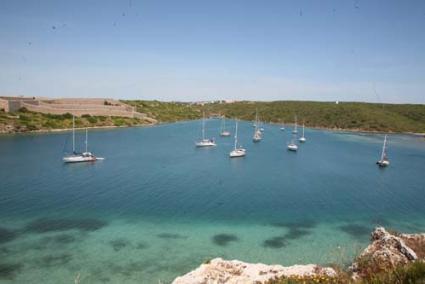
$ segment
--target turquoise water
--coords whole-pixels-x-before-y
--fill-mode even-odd
[[[217,138],[218,147],[200,149],[194,148],[194,141],[200,134],[200,121],[150,127],[90,131],[90,150],[106,159],[93,164],[62,164],[63,151],[70,148],[70,133],[15,135],[0,135],[0,283],[71,283],[79,272],[81,283],[156,283],[160,280],[166,283],[198,266],[202,262],[213,257],[289,265],[297,263],[348,263],[356,253],[367,245],[370,232],[376,224],[408,232],[425,231],[425,187],[423,181],[425,170],[425,141],[413,136],[393,135],[389,136],[389,155],[392,165],[380,170],[376,165],[383,139],[382,135],[339,133],[306,129],[307,142],[295,153],[285,150],[291,131],[280,132],[279,126],[266,125],[263,142],[255,144],[250,141],[253,131],[250,123],[240,123],[240,139],[248,154],[244,159],[229,159],[228,154],[233,146],[233,139],[218,137],[220,121],[211,119],[207,124],[207,133]],[[84,133],[80,132],[76,140],[83,142]]]

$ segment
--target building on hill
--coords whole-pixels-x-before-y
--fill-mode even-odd
[[[77,98],[49,99],[44,98],[26,97],[16,96],[18,97],[4,96],[0,98],[0,109],[2,109],[6,112],[15,112],[22,108],[25,108],[30,111],[43,113],[56,114],[62,114],[69,113],[78,116],[84,115],[101,116],[114,116],[123,117],[146,118],[145,114],[137,112],[134,107],[113,99],[97,98],[87,98],[89,99]]]

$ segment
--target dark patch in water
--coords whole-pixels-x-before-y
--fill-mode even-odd
[[[13,280],[18,272],[22,269],[22,264],[8,263],[0,263],[0,279],[2,279]]]
[[[287,240],[293,240],[301,238],[307,235],[311,234],[310,229],[314,228],[317,224],[315,221],[306,219],[308,220],[301,220],[293,222],[286,222],[272,223],[273,226],[278,227],[285,228],[289,230],[286,234],[281,237],[278,237],[267,240],[263,243],[265,244],[266,242],[270,244],[270,247],[274,247],[275,244],[277,248],[278,247],[282,247],[287,245]]]
[[[276,237],[269,239],[268,239],[263,242],[263,247],[272,248],[281,248],[287,246],[288,243],[284,236],[278,236],[280,237]]]
[[[238,241],[239,239],[236,235],[230,234],[218,234],[214,236],[213,235],[212,241],[213,239],[214,244],[221,246],[225,246],[228,245],[229,242]]]
[[[178,234],[172,233],[162,233],[157,235],[158,238],[167,239],[186,239],[187,237],[188,236],[183,236]]]
[[[72,260],[72,256],[71,254],[63,253],[65,254],[56,255],[52,255],[46,256],[41,258],[41,262],[44,267],[48,267],[65,265],[66,264]]]
[[[148,245],[144,244],[146,243],[140,242],[136,245],[136,249],[144,249],[148,248]]]
[[[53,244],[64,245],[72,243],[76,241],[76,239],[74,236],[66,234],[62,234],[58,235],[49,237],[46,237],[41,240],[41,244],[46,244],[44,245]]]
[[[6,256],[10,253],[10,249],[9,249],[5,247],[0,247],[0,256]]]
[[[0,228],[0,244],[12,241],[13,240],[17,237],[17,235],[14,231],[1,227]]]
[[[110,241],[110,243],[112,247],[115,251],[119,251],[124,248],[132,244],[127,240],[123,239],[115,239],[117,240]]]
[[[361,238],[370,234],[371,230],[372,229],[368,227],[363,225],[353,224],[347,224],[349,225],[344,225],[339,227],[340,230],[356,238]]]
[[[76,238],[74,236],[65,234],[61,234],[52,238],[52,239],[55,243],[64,244],[68,244],[74,242],[75,242]]]
[[[77,238],[71,235],[67,234],[60,234],[58,235],[51,236],[45,237],[40,239],[40,241],[32,246],[31,249],[35,249],[40,250],[50,249],[55,246],[55,248],[65,246],[76,241],[78,239]]]
[[[284,235],[285,240],[286,239],[293,240],[298,239],[304,236],[311,234],[311,232],[307,230],[303,229],[290,229],[288,233]]]
[[[51,219],[41,218],[35,220],[31,222],[26,226],[24,230],[28,232],[38,233],[42,233],[60,231],[74,230],[87,231],[95,231],[100,229],[106,226],[106,222],[96,219],[89,219],[91,218],[83,219]]]

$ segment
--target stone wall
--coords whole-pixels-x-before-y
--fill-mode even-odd
[[[8,101],[4,99],[0,99],[0,110],[4,110],[5,112],[9,112],[9,105]]]
[[[26,108],[30,111],[43,113],[56,114],[61,114],[70,113],[76,116],[80,116],[86,114],[94,116],[108,116],[131,117],[144,119],[148,117],[145,114],[136,112],[134,107],[125,104],[117,100],[101,98],[78,99],[74,98],[56,99],[41,99],[25,97],[0,97],[0,108],[4,108],[7,112],[13,112],[18,110],[22,107]]]
[[[32,103],[22,102],[21,105],[31,111],[44,113],[57,114],[61,114],[70,113],[76,116],[80,116],[86,114],[94,116],[112,116],[129,117],[133,117],[144,118],[146,115],[129,110],[124,107],[117,106],[95,105],[74,105],[70,104],[68,105],[64,104],[60,105],[52,104],[41,102],[37,105]]]

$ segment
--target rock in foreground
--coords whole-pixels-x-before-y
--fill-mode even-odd
[[[324,268],[313,264],[305,265],[297,265],[286,267],[279,265],[254,264],[233,260],[230,261],[219,258],[215,258],[209,262],[201,265],[200,267],[195,270],[175,279],[172,284],[217,284],[224,283],[228,284],[245,283],[265,283],[273,279],[277,278],[293,276],[309,276],[322,275],[331,277],[336,276],[335,270],[331,268]]]
[[[425,234],[405,234],[391,233],[387,231],[382,227],[378,227],[372,232],[371,237],[372,242],[359,256],[350,268],[354,274],[354,278],[362,277],[376,273],[393,269],[399,266],[402,266],[418,260],[425,260]]]

